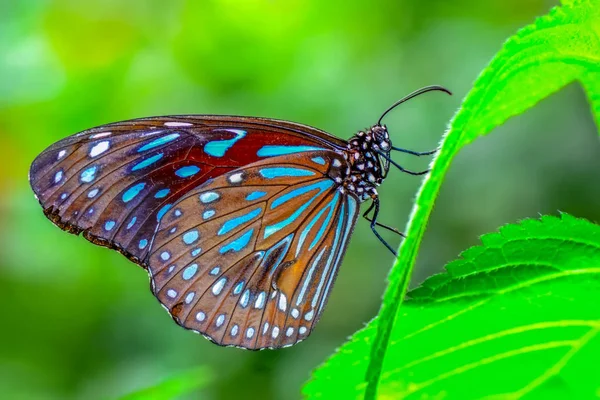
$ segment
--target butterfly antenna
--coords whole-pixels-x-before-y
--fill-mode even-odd
[[[401,104],[411,99],[427,92],[434,91],[441,91],[451,95],[453,94],[447,89],[441,86],[437,85],[433,85],[431,86],[427,86],[419,89],[413,92],[401,99],[397,101],[392,105],[382,114],[377,123],[377,125],[381,125],[381,120],[392,110]]]

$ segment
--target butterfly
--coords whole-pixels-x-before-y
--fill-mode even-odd
[[[148,271],[153,293],[178,325],[204,335],[216,344],[251,349],[278,348],[293,345],[309,336],[322,314],[358,216],[360,203],[370,200],[371,204],[363,216],[369,220],[374,233],[390,251],[395,252],[376,230],[379,226],[400,234],[396,229],[378,222],[379,199],[376,187],[384,181],[391,164],[403,171],[415,175],[426,173],[408,171],[392,160],[390,154],[394,150],[419,156],[434,152],[420,153],[392,146],[386,126],[380,122],[388,112],[410,98],[432,90],[451,92],[439,86],[429,86],[416,91],[395,103],[383,113],[377,124],[345,141],[306,125],[272,119],[234,116],[195,115],[142,118],[109,124],[83,131],[51,145],[33,161],[30,171],[30,184],[47,217],[64,231],[82,235],[92,243],[117,250]]]

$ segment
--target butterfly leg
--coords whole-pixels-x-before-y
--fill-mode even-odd
[[[417,172],[408,170],[399,165],[398,163],[393,160],[386,154],[379,151],[377,151],[377,153],[401,171],[407,173],[411,175],[422,175],[426,174],[431,171],[429,169],[422,171]]]
[[[372,196],[372,204],[368,211],[372,208],[374,208],[373,216],[370,221],[370,225],[371,229],[375,235],[392,253],[395,257],[399,257],[397,253],[381,236],[376,230],[376,226],[380,224],[377,223],[377,219],[379,211],[379,200],[376,194]]]
[[[397,151],[417,156],[423,156],[435,154],[439,149],[437,148],[431,151],[425,152],[417,152],[410,150],[397,147],[391,146],[391,149]]]
[[[406,237],[405,235],[396,228],[375,221],[375,224],[378,226],[393,232],[399,235],[404,238]],[[363,216],[367,221],[372,222],[372,218],[368,215],[370,211],[374,208],[374,202],[372,202],[368,209],[363,213]]]

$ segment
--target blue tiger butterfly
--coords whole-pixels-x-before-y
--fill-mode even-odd
[[[387,129],[380,121],[391,110],[406,100],[432,90],[450,92],[439,86],[428,86],[412,93],[388,108],[373,127],[344,141],[312,127],[279,120],[232,116],[193,115],[143,118],[109,124],[81,132],[53,144],[35,159],[30,169],[30,183],[47,217],[64,231],[82,235],[93,243],[115,249],[148,271],[153,293],[180,326],[202,334],[216,344],[251,349],[278,348],[293,345],[309,335],[320,318],[358,216],[359,204],[370,199],[372,203],[363,216],[370,221],[372,230],[388,249],[395,251],[377,234],[376,226],[400,232],[377,222],[379,203],[376,187],[382,183],[392,164],[405,172],[417,175],[428,172],[408,172],[390,158],[390,151],[395,150],[415,155],[428,155],[392,146]]]

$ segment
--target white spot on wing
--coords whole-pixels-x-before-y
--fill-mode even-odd
[[[55,183],[59,183],[62,180],[63,176],[63,171],[61,170],[55,174],[54,181]]]
[[[255,302],[254,306],[256,309],[260,309],[264,306],[266,298],[266,294],[263,290],[258,296]]]
[[[304,317],[307,321],[311,321],[314,315],[314,310],[309,311],[311,312],[306,313]]]
[[[244,308],[248,305],[250,294],[249,290],[247,288],[246,290],[243,294],[240,300],[240,305]]]
[[[237,172],[239,173],[232,174],[229,178],[230,183],[239,183],[241,182],[243,177],[243,173],[241,172]]]
[[[184,127],[193,126],[193,124],[185,122],[178,122],[172,121],[174,122],[166,122],[165,121],[164,126],[171,127]]]
[[[89,154],[92,158],[97,156],[107,151],[110,147],[110,142],[108,141],[101,141],[92,147]]]
[[[212,293],[216,296],[220,294],[227,280],[226,278],[221,278],[214,284],[212,289]]]
[[[251,339],[253,336],[255,331],[254,328],[251,327],[247,329],[246,333],[246,337],[249,339]]]
[[[108,136],[112,134],[112,132],[101,132],[103,133],[94,134],[90,136],[90,139],[95,139]]]
[[[215,215],[215,211],[211,209],[204,212],[203,215],[202,214],[204,220],[208,219]]]
[[[199,196],[201,202],[206,204],[214,201],[218,199],[219,199],[220,195],[215,192],[205,192]]]
[[[195,296],[195,292],[191,292],[189,293],[188,293],[185,299],[185,303],[188,304],[190,304],[194,298]]]
[[[281,293],[280,297],[279,298],[279,303],[278,305],[280,310],[284,312],[286,311],[287,307],[287,301],[286,297],[284,293]]]

